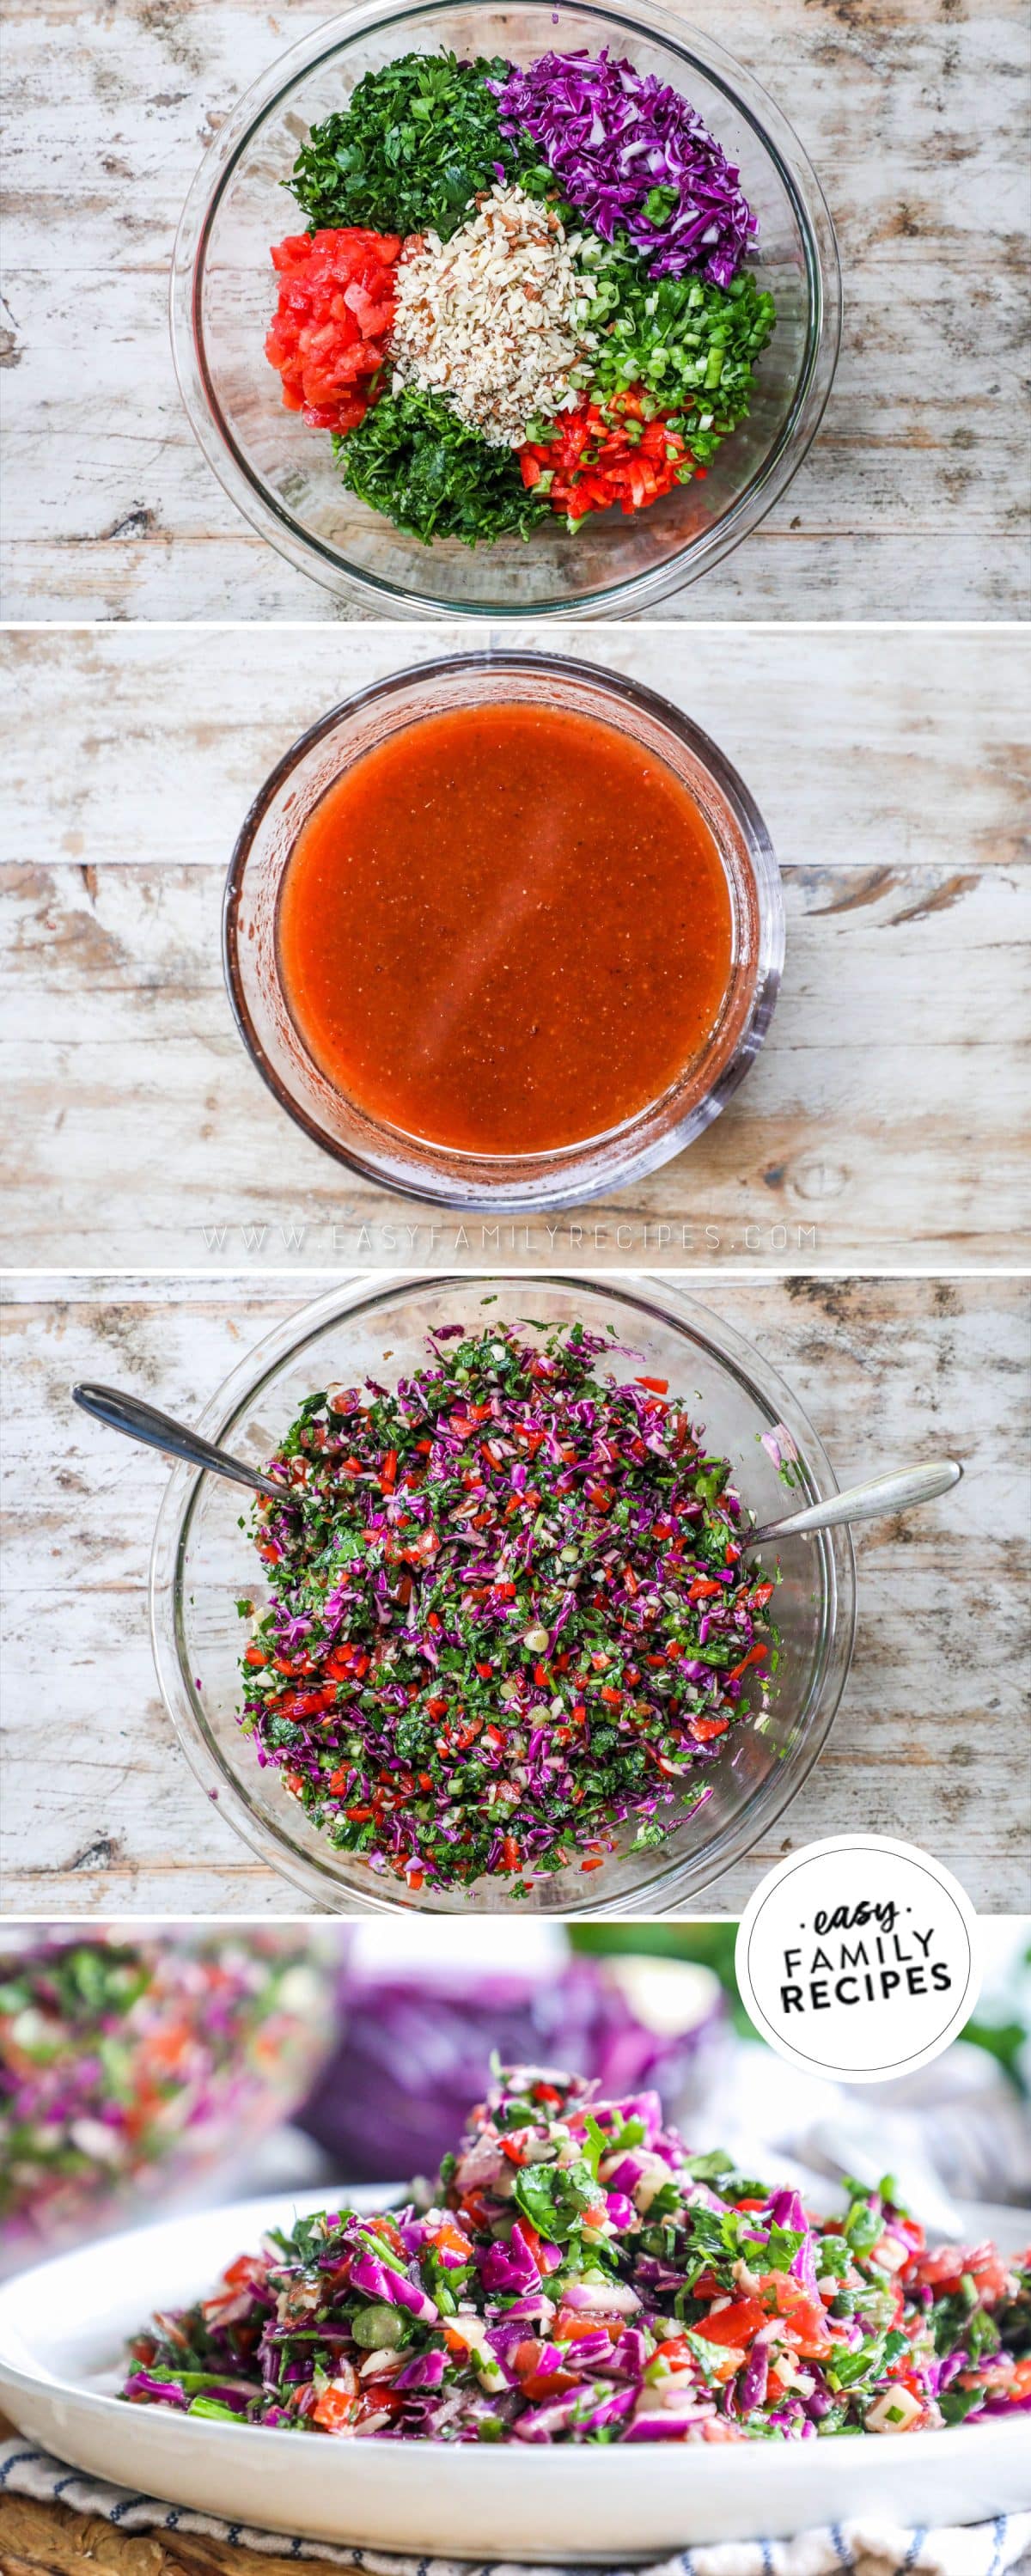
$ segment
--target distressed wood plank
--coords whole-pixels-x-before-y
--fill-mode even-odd
[[[633,1257],[702,1262],[727,1253],[789,1267],[1021,1257],[1027,1178],[1012,1030],[1020,1023],[1027,902],[1008,876],[943,877],[940,871],[905,870],[886,894],[871,895],[868,880],[819,869],[784,873],[791,955],[778,1020],[746,1090],[698,1145],[643,1185],[590,1208],[519,1227],[515,1249],[523,1265],[585,1248],[603,1266]],[[0,1144],[9,1244],[19,1262],[81,1257],[120,1269],[143,1255],[160,1265],[248,1256],[258,1265],[343,1258],[368,1264],[412,1253],[472,1266],[502,1240],[479,1220],[434,1219],[420,1201],[388,1198],[295,1133],[252,1070],[230,1026],[214,960],[218,882],[200,870],[101,874],[91,900],[79,871],[33,872],[23,887],[29,957],[40,916],[47,922],[54,970],[43,983],[37,963],[6,1007],[0,1069],[19,1107]]]
[[[1012,1790],[1025,1723],[1027,1348],[1030,1292],[1024,1280],[980,1279],[704,1281],[700,1299],[749,1336],[801,1390],[843,1482],[877,1460],[952,1450],[968,1462],[961,1497],[898,1522],[859,1530],[860,1638],[843,1708],[814,1774],[765,1844],[706,1893],[706,1910],[738,1912],[763,1869],[812,1838],[853,1829],[892,1832],[936,1850],[986,1912],[1027,1908],[1029,1823]],[[168,1912],[281,1913],[310,1908],[251,1858],[194,1783],[155,1693],[143,1598],[149,1541],[165,1472],[157,1457],[123,1446],[74,1411],[67,1391],[77,1375],[118,1380],[189,1416],[261,1335],[297,1305],[299,1287],[228,1274],[216,1289],[195,1279],[44,1279],[9,1283],[5,1328],[9,1539],[6,1677],[18,1724],[10,1731],[5,1778],[6,1904],[11,1911],[101,1913],[112,1904]],[[54,1761],[55,1692],[61,1711],[61,1759]]]
[[[127,2533],[98,2516],[82,2514],[64,2503],[45,2504],[9,2492],[0,2497],[0,2564],[6,2576],[286,2576],[297,2567],[297,2558],[264,2551],[257,2553],[233,2543],[158,2529],[152,2533]],[[339,2554],[335,2562],[309,2557],[304,2560],[307,2576],[340,2576]],[[0,2438],[9,2429],[0,2418]]]
[[[1025,302],[1020,270],[1026,238],[1022,15],[1016,0],[782,0],[774,12],[754,0],[724,0],[706,22],[786,106],[824,182],[839,232],[846,278],[845,345],[820,440],[787,494],[745,548],[657,614],[691,620],[818,610],[845,616],[1026,614],[1029,600],[1026,457],[1020,371]],[[8,328],[4,345],[8,455],[4,611],[9,618],[283,617],[366,621],[369,611],[331,598],[252,535],[202,463],[178,401],[168,350],[164,282],[178,215],[201,150],[243,88],[323,16],[300,0],[282,0],[271,17],[235,0],[134,1],[87,10],[80,0],[13,0],[8,12]],[[63,65],[59,97],[52,78],[55,46]]]
[[[666,692],[712,730],[757,793],[782,860],[789,933],[784,987],[768,1045],[739,1097],[689,1153],[631,1194],[516,1236],[432,1223],[425,1207],[379,1193],[300,1137],[265,1091],[237,1039],[220,982],[219,915],[222,874],[240,821],[268,768],[318,710],[359,684],[435,651],[437,628],[353,630],[197,634],[195,642],[149,630],[5,637],[0,648],[10,750],[11,859],[0,871],[5,1034],[0,1059],[16,1107],[0,1145],[10,1256],[18,1265],[254,1262],[511,1257],[770,1262],[797,1268],[1021,1258],[1029,1209],[1020,1077],[1029,899],[1023,842],[1020,694],[1028,643],[1013,633],[941,635],[929,660],[918,633],[709,630],[704,647],[641,627],[575,639],[579,650]]]
[[[708,729],[741,769],[762,808],[781,860],[872,869],[909,860],[963,870],[1026,852],[1026,807],[1031,770],[1023,705],[1031,663],[1027,638],[1008,632],[945,631],[929,653],[920,630],[732,629],[697,638],[653,633],[644,625],[577,632],[520,621],[485,631],[483,644],[549,650],[596,662],[661,691]],[[200,632],[187,638],[150,629],[76,634],[23,631],[0,641],[0,681],[10,734],[4,780],[15,844],[100,863],[190,859],[224,870],[245,810],[268,770],[316,715],[361,686],[449,649],[438,626],[378,626],[370,630]]]

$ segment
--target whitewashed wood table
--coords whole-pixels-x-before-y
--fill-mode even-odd
[[[281,1112],[248,1060],[234,1027],[220,976],[220,903],[224,870],[241,819],[270,766],[313,717],[361,682],[440,649],[440,628],[203,631],[188,639],[141,628],[0,637],[10,824],[0,878],[0,1071],[9,1105],[0,1140],[7,1260],[17,1266],[186,1267],[511,1261],[540,1266],[579,1257],[602,1266],[712,1263],[816,1269],[1019,1260],[1028,1247],[1029,1177],[1022,1058],[1031,879],[1022,853],[1021,706],[1029,643],[1014,631],[938,634],[930,657],[919,635],[861,630],[657,630],[590,628],[558,641],[660,688],[696,717],[740,767],[765,815],[782,864],[789,929],[784,987],[765,1051],[729,1109],[685,1155],[617,1202],[494,1233],[377,1191],[310,1143]]]
[[[713,0],[683,8],[754,71],[792,120],[823,182],[839,234],[846,284],[845,342],[837,382],[815,450],[767,521],[732,558],[659,613],[691,619],[766,615],[996,617],[1028,613],[1027,452],[1019,354],[1026,316],[1026,137],[1023,131],[1024,10],[1017,0]],[[370,613],[338,603],[277,557],[240,519],[196,450],[175,388],[166,327],[166,277],[178,216],[201,152],[239,95],[281,52],[330,14],[330,0],[122,0],[116,9],[73,0],[7,0],[5,48],[8,213],[2,379],[7,435],[3,612],[8,618],[343,617]]]
[[[750,1859],[727,1873],[704,1901],[704,1910],[738,1912],[762,1871],[808,1840],[855,1829],[892,1833],[936,1852],[983,1911],[1027,1910],[1030,1821],[1020,1792],[1026,1744],[1026,1352],[1031,1291],[1025,1281],[708,1281],[695,1293],[759,1346],[800,1392],[843,1484],[881,1464],[945,1452],[968,1462],[964,1484],[945,1502],[858,1531],[859,1629],[855,1665],[828,1745],[798,1798]],[[86,1420],[70,1402],[70,1384],[80,1376],[128,1386],[173,1412],[193,1416],[264,1332],[304,1301],[300,1284],[227,1276],[216,1284],[189,1279],[8,1281],[4,1321],[7,1498],[5,1697],[10,1709],[3,1806],[5,1908],[13,1912],[282,1913],[306,1909],[291,1889],[251,1857],[193,1779],[159,1701],[150,1656],[144,1596],[151,1534],[167,1471],[161,1461]]]

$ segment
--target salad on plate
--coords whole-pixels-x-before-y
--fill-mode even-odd
[[[926,2430],[1031,2409],[1031,2254],[1009,2262],[991,2246],[930,2248],[887,2177],[876,2191],[850,2184],[847,2209],[829,2219],[807,2211],[798,2193],[737,2172],[725,2154],[688,2155],[652,2091],[606,2102],[587,2078],[516,2067],[500,2073],[433,2183],[414,2183],[405,2203],[372,2215],[332,2206],[234,2261],[207,2298],[154,2320],[135,2340],[122,2394],[132,2404],[313,2434],[422,2442],[559,2444],[788,2442]]]

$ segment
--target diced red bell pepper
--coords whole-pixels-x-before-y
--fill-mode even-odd
[[[765,1660],[768,1655],[768,1646],[760,1641],[753,1645],[737,1665],[731,1668],[728,1675],[729,1679],[738,1679],[749,1666]]]
[[[550,474],[549,505],[575,525],[587,515],[619,504],[625,516],[651,504],[702,469],[697,466],[681,433],[672,427],[667,415],[647,416],[639,387],[632,387],[610,399],[604,410],[586,395],[574,411],[558,415],[550,436],[519,451],[523,486],[535,488],[544,473]],[[655,1393],[667,1391],[655,1383]]]

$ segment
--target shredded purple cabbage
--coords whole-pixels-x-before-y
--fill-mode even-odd
[[[612,61],[606,48],[599,56],[549,54],[488,84],[497,98],[502,131],[510,139],[523,130],[541,150],[571,203],[609,243],[622,231],[654,276],[695,271],[719,287],[728,287],[757,238],[757,220],[741,189],[739,175],[690,103],[652,74],[642,76],[627,60]]]

